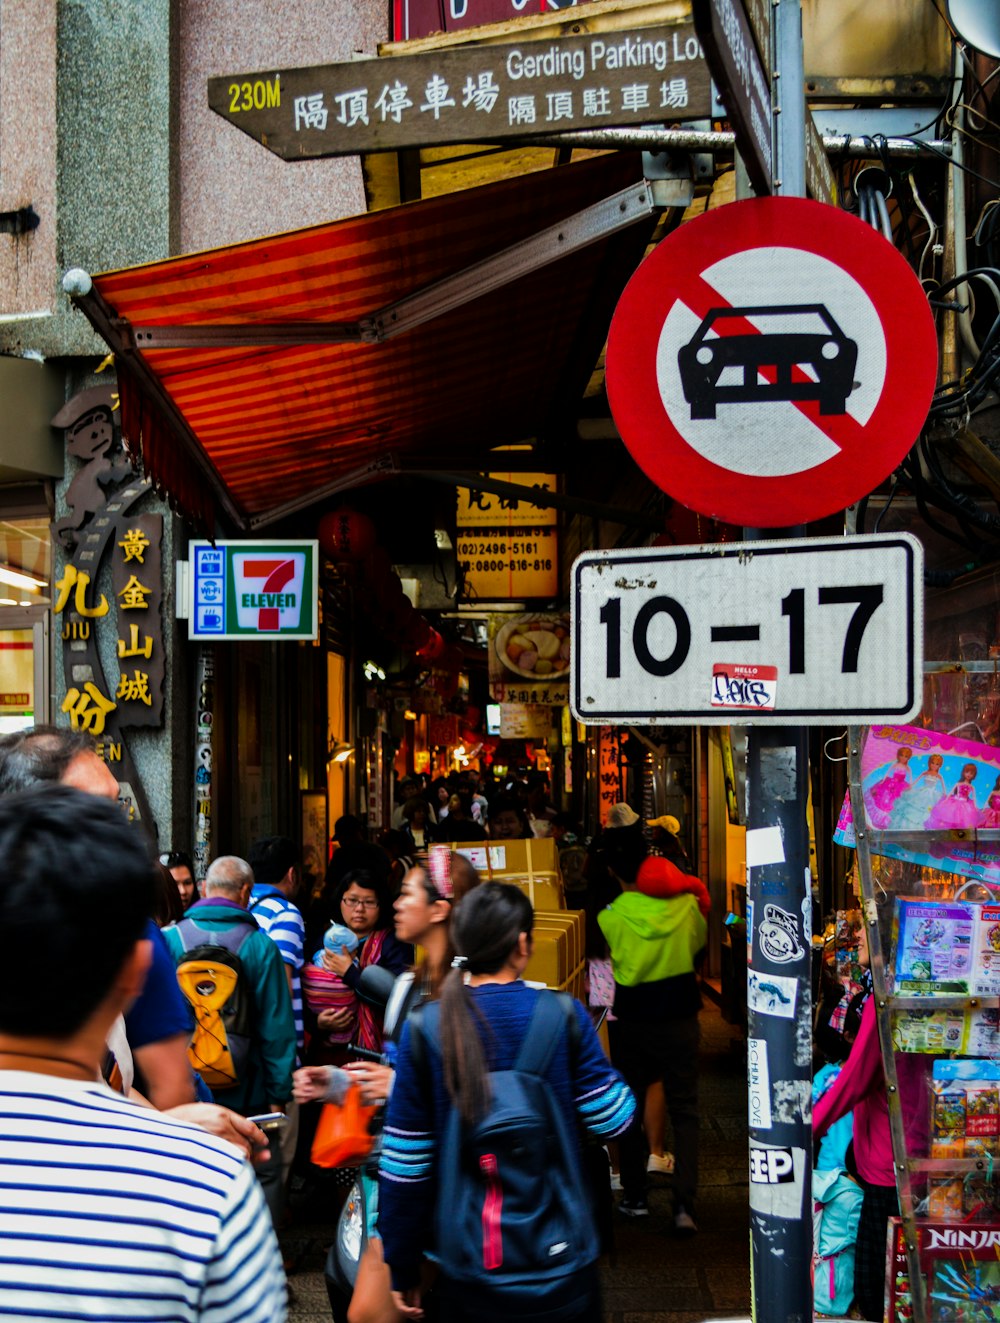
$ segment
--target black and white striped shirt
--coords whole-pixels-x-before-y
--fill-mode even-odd
[[[130,1102],[102,1085],[19,1071],[0,1071],[0,1320],[104,1320],[115,1323],[154,1320],[158,1323],[272,1323],[286,1318],[286,1287],[277,1243],[254,1172],[234,1147],[190,1125]]]

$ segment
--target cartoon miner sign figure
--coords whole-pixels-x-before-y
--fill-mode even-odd
[[[760,950],[767,959],[777,963],[789,963],[802,957],[805,949],[799,937],[795,917],[773,904],[767,904],[764,911],[764,918],[760,925],[758,932]]]

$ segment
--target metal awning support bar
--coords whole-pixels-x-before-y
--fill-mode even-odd
[[[732,155],[735,145],[735,134],[729,131],[704,131],[624,126],[617,128],[579,130],[571,133],[541,135],[519,141],[522,146],[636,150],[659,152],[687,152]],[[950,159],[952,150],[948,140],[925,140],[906,137],[888,137],[880,140],[877,152],[870,137],[844,134],[822,136],[821,141],[828,154],[834,156],[866,159],[884,155],[904,159],[943,155]]]
[[[125,319],[106,318],[119,344],[137,351],[176,348],[242,347],[321,344],[380,343],[414,329],[558,259],[631,226],[657,211],[649,185],[643,180],[498,253],[352,323],[293,322],[275,323],[228,323],[131,326]],[[83,310],[88,311],[93,294],[74,296]]]
[[[380,338],[389,338],[413,329],[561,257],[618,232],[651,215],[657,210],[649,184],[642,181],[491,257],[471,266],[464,271],[390,305],[373,318],[381,332]]]
[[[244,524],[251,531],[265,526],[325,499],[364,484],[403,476],[423,479],[446,485],[521,499],[541,507],[559,509],[571,514],[580,514],[647,531],[660,529],[661,519],[655,515],[647,515],[564,494],[504,481],[488,475],[435,470],[426,467],[426,459],[420,461],[420,467],[411,467],[390,454],[372,464],[343,475],[336,482],[268,511],[265,515],[250,517]],[[507,464],[510,457],[497,454],[497,464]]]

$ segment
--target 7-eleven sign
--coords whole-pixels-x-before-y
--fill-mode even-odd
[[[302,551],[285,555],[260,556],[254,553],[237,554],[233,558],[236,592],[237,617],[240,628],[263,633],[278,633],[284,628],[297,630],[301,619],[306,556]]]
[[[190,544],[190,637],[230,639],[257,637],[278,638],[316,638],[317,629],[317,584],[318,544],[313,541],[291,540],[283,543],[239,542],[195,543]]]

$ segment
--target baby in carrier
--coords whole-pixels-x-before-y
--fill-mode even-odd
[[[317,951],[311,963],[304,968],[302,977],[303,993],[307,1005],[314,1015],[326,1010],[357,1010],[357,997],[340,976],[325,967],[323,959],[325,952],[352,955],[358,950],[359,940],[356,934],[343,924],[332,923],[324,936],[323,947]],[[326,1041],[331,1044],[345,1044],[350,1042],[356,1026],[356,1015],[345,1028],[326,1033]]]

